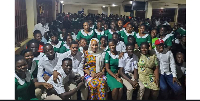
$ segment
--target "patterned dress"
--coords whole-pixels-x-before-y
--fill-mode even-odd
[[[104,75],[102,78],[93,78],[87,74],[85,74],[85,78],[87,82],[89,89],[90,92],[89,97],[90,100],[106,100],[106,90],[105,92],[106,86],[106,79]],[[85,57],[86,59],[85,65],[84,69],[90,69],[88,70],[92,73],[96,73],[96,57],[92,55],[87,52],[86,53]]]
[[[142,54],[140,57],[138,64],[138,70],[139,78],[146,88],[148,88],[154,90],[159,90],[159,89],[155,83],[154,82],[155,77],[153,68],[156,66],[158,66],[158,63],[157,58],[155,54],[151,56],[146,56]]]

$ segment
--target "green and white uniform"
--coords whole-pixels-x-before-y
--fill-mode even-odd
[[[126,32],[128,31],[124,30],[123,30],[119,32],[119,35],[121,35],[121,37],[124,41],[125,45],[129,44],[128,43],[128,37],[129,35],[133,36],[137,33],[133,32],[130,34]]]
[[[83,29],[79,31],[77,35],[77,39],[76,37],[77,40],[81,40],[81,38],[82,38],[86,39],[87,43],[87,45],[88,45],[90,41],[94,36],[94,31],[93,30],[87,34],[85,33]]]
[[[145,34],[145,35],[141,37],[141,35],[140,37],[138,32],[136,35],[135,33],[135,37],[137,45],[140,47],[140,44],[144,42],[152,43],[152,42],[151,38],[149,34]]]
[[[74,32],[70,32],[72,33],[72,38],[75,42],[77,37],[77,36]]]
[[[60,50],[61,46],[62,47],[64,43],[61,41],[59,41],[57,45],[53,45],[50,43],[52,42],[46,42],[50,44],[53,46],[54,49],[54,52],[58,52],[59,54]]]
[[[35,86],[33,81],[31,77],[31,75],[27,70],[26,74],[26,78],[24,79],[22,79],[17,76],[17,74],[15,74],[15,100],[38,100],[35,96]]]
[[[94,29],[94,31],[96,35],[98,40],[100,41],[101,36],[105,36],[105,35],[104,31],[100,32],[97,31],[97,29]]]
[[[177,29],[176,32],[178,32],[181,36],[186,35],[186,30],[181,27]]]
[[[171,36],[167,34],[162,40],[163,40],[166,47],[168,46],[172,46],[172,41]],[[161,39],[161,38],[160,37],[160,39]]]
[[[70,50],[70,46],[67,45],[65,41],[64,43],[66,44],[63,44],[63,45],[60,49],[59,53],[64,53]]]
[[[109,29],[105,31],[105,34],[108,38],[108,42],[111,38],[112,40],[113,31],[112,33],[111,29]],[[118,33],[119,33],[119,31],[115,31]]]

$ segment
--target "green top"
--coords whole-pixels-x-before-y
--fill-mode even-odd
[[[123,30],[119,32],[119,34],[124,41],[125,45],[129,44],[128,43],[128,37],[129,35],[133,36],[137,33],[135,32],[130,33],[132,34],[127,33],[127,31],[125,30]]]
[[[67,46],[67,44],[64,44],[60,49],[59,53],[64,53],[70,50],[70,48],[71,47]]]
[[[135,37],[137,45],[140,47],[140,44],[144,42],[152,43],[152,40],[149,34],[145,34],[145,35],[141,37],[141,35],[140,37],[138,32],[136,35],[135,33]]]
[[[26,82],[22,85],[19,83],[17,78],[15,78],[15,100],[38,100],[35,96],[35,86],[32,80],[29,81],[31,82],[24,81]]]
[[[161,39],[163,40],[166,47],[168,46],[172,46],[172,37],[170,35],[166,35],[165,38]]]
[[[102,36],[106,36],[105,35],[104,31],[100,32],[97,31],[97,29],[94,29],[94,32],[98,40],[100,41],[100,39]]]
[[[119,56],[118,55],[114,55],[109,51],[107,51],[105,55],[105,63],[108,63],[109,65],[110,70],[115,74],[118,73],[119,67],[118,69]],[[111,91],[116,88],[123,88],[123,84],[119,82],[107,72],[106,71],[107,83],[108,85],[111,90]]]
[[[155,47],[155,41],[159,38],[155,37],[157,38],[153,38],[152,41],[152,49],[156,48]]]
[[[83,31],[83,29],[79,31],[77,35],[77,39],[76,37],[77,40],[81,40],[81,38],[82,38],[86,39],[87,43],[88,46],[90,41],[94,36],[94,31],[93,30],[87,34]]]
[[[53,45],[50,43],[52,42],[46,42],[50,44],[53,46],[54,50],[54,52],[58,52],[59,53],[60,52],[60,48],[63,46],[64,42],[60,41],[59,41],[57,45]]]
[[[109,29],[105,31],[105,36],[109,37],[108,38],[108,41],[113,38],[112,37],[113,31],[112,33],[111,29]],[[115,31],[118,33],[120,31]]]
[[[181,36],[186,35],[186,30],[181,27],[177,29],[176,32],[178,32]]]
[[[63,38],[65,37],[62,37],[62,33],[61,31],[58,37],[59,41],[62,41],[63,43]]]

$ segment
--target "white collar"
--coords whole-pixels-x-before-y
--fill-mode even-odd
[[[44,56],[44,53],[39,52],[41,53],[36,57],[33,58],[33,60],[38,60]]]
[[[107,51],[112,58],[114,59],[119,58],[119,55],[114,55],[109,51]]]
[[[70,49],[70,48],[66,43],[65,41],[65,44],[62,46],[64,46],[68,49]]]
[[[89,28],[92,28],[93,30],[94,26],[93,24],[92,27]]]
[[[119,31],[125,31],[127,29],[123,28]]]
[[[95,31],[97,34],[98,35],[103,35],[104,33],[104,31],[98,32],[96,28]]]
[[[58,72],[61,74],[62,78],[68,77],[67,76],[61,66],[59,70],[58,68]]]
[[[24,81],[30,82],[31,78],[31,75],[29,71],[25,72],[26,74],[26,78],[24,79],[19,78],[15,72],[15,77],[18,81],[19,84],[22,85],[26,82]]]
[[[111,35],[112,34],[114,33],[110,30],[112,29],[108,29]],[[118,33],[120,31],[115,31]]]
[[[64,37],[63,38],[61,33],[60,35],[60,38],[63,39]]]
[[[165,42],[170,36],[168,33],[162,40]],[[160,37],[159,39],[161,39]]]
[[[53,60],[49,60],[47,56],[45,55],[43,56],[44,60],[48,61],[52,61],[56,59],[58,55],[59,54],[55,52],[55,58]]]
[[[137,38],[145,38],[150,34],[145,34],[145,35],[141,37],[141,35],[140,37],[138,32],[137,35],[136,33]]]
[[[54,49],[54,47],[59,48],[60,48],[60,47],[62,43],[62,41],[59,41],[58,44],[54,45],[52,45],[50,41],[46,43],[50,43],[53,47]]]
[[[82,29],[81,32],[84,36],[89,36],[93,34],[93,30],[91,31],[87,34],[83,31],[85,29]]]
[[[133,35],[134,35],[134,32],[130,33],[132,34],[127,33],[127,31],[125,29],[124,31],[126,34],[126,36]]]

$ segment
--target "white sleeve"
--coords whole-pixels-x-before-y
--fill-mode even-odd
[[[44,71],[43,70],[44,68],[42,64],[44,61],[42,60],[41,59],[38,63],[38,71],[37,76],[38,82],[46,82],[43,77],[42,74],[43,76]]]
[[[47,83],[52,84],[54,89],[55,89],[58,94],[60,94],[65,93],[65,89],[63,84],[62,83],[63,80],[62,79],[59,75],[58,78],[60,79],[56,81],[59,83],[55,83],[53,80],[53,76],[51,76],[47,82]],[[60,81],[59,82],[59,80],[60,80]]]
[[[64,53],[63,54],[59,54],[58,60],[56,65],[53,70],[54,71],[55,70],[59,70],[60,69],[62,64],[62,60],[68,55]]]
[[[170,66],[172,73],[173,77],[177,77],[177,76],[176,73],[177,75],[176,68],[176,67],[173,55],[171,51],[169,51],[170,59]]]
[[[126,52],[126,46],[123,41],[122,43],[121,41],[122,45],[121,43],[122,47],[122,52]]]
[[[84,59],[84,54],[82,54],[81,59],[81,61],[78,68],[78,73],[82,76],[84,76],[83,68],[85,57]]]
[[[33,33],[35,30],[40,30],[38,29],[38,25],[37,23],[34,27]]]
[[[124,68],[125,66],[124,56],[123,58],[122,56],[119,60],[118,65],[118,67],[120,67]]]

